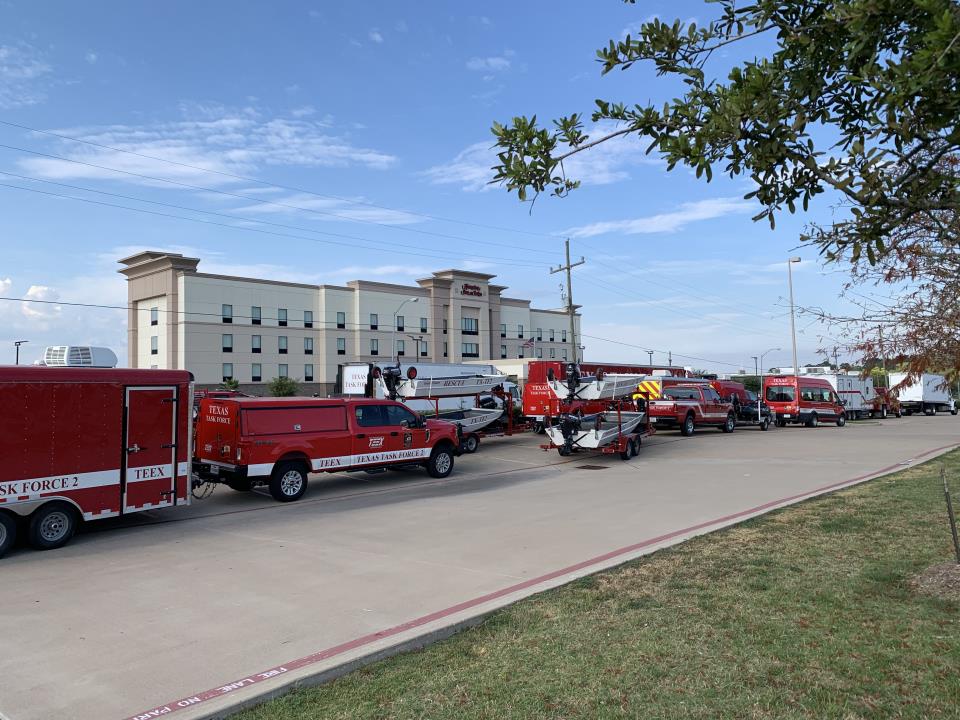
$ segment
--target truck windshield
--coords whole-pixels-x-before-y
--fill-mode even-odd
[[[766,400],[770,402],[793,402],[796,397],[796,389],[792,386],[768,386],[766,390]]]

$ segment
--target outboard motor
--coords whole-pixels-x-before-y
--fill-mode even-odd
[[[568,363],[565,368],[566,384],[568,390],[569,400],[573,399],[579,387],[581,378],[580,369],[576,363]]]
[[[571,453],[573,449],[574,436],[580,431],[582,423],[580,416],[573,414],[565,414],[560,421],[559,428],[564,441],[561,451],[561,455],[567,455]]]
[[[388,367],[381,369],[375,367],[375,373],[379,370],[390,400],[396,400],[398,396],[397,388],[402,378],[401,370],[399,364],[394,367]]]

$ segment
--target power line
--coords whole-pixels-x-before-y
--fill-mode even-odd
[[[336,213],[275,201],[267,200],[227,191],[134,172],[88,162],[67,157],[0,143],[2,148],[107,171],[202,192],[212,193],[234,198],[261,205],[280,207],[327,217],[332,217],[351,222],[365,223],[389,229],[445,239],[485,245],[495,245],[528,252],[540,252],[536,249],[488,240],[481,241],[461,236],[435,232],[421,229],[347,216]]]
[[[357,247],[355,243],[341,242],[272,231],[258,228],[234,225],[196,218],[191,218],[174,214],[127,206],[41,190],[36,188],[28,188],[20,186],[0,183],[0,187],[19,190],[101,206],[198,223],[225,228],[274,236],[353,248]],[[405,249],[397,249],[362,246],[366,249],[376,250],[380,252],[448,260],[449,257],[413,251]],[[491,256],[483,256],[488,259],[499,259],[502,264],[520,267],[540,267],[533,264],[523,264],[512,262],[504,258],[491,258]],[[378,242],[353,236],[331,233],[326,234],[363,242]]]
[[[277,188],[306,194],[327,199],[394,212],[400,212],[432,220],[506,232],[543,237],[556,237],[555,235],[462,220],[412,211],[401,210],[377,204],[334,195],[320,193],[307,189],[275,183],[243,175],[207,168],[91,141],[80,138],[7,121],[0,120],[0,124],[86,145],[156,161],[253,183],[272,188]]]
[[[245,217],[147,199],[49,180],[9,172],[0,170],[0,174],[32,182],[39,182],[51,185],[117,198],[220,217],[247,223],[254,223],[328,236],[351,239],[391,248],[396,246],[388,242],[375,240],[299,226],[273,222],[259,219],[253,220]],[[492,256],[484,256],[492,259],[503,260],[505,264],[527,267],[541,267],[537,264],[525,262],[511,262],[512,258],[503,258]],[[434,255],[440,259],[457,259],[461,256],[437,251],[442,255]],[[63,196],[78,200],[83,199],[69,196]],[[28,190],[19,186],[7,186]],[[125,208],[133,211],[137,208]],[[194,220],[191,218],[180,218],[187,220]]]
[[[653,348],[648,348],[638,345],[617,340],[586,334],[581,332],[581,337],[589,338],[627,347],[639,349],[645,352],[659,352],[660,354],[671,352],[673,356],[687,359],[740,368],[742,365],[719,360],[681,354],[674,351],[661,350]]]

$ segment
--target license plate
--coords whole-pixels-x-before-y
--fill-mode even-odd
[[[784,414],[782,417],[786,419],[788,419],[792,418],[792,415],[790,414]]]
[[[219,470],[220,470],[219,466],[214,465],[210,465],[210,474],[216,476],[220,475],[219,474]]]

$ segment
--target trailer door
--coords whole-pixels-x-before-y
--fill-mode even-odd
[[[177,448],[177,392],[174,386],[156,387],[128,387],[126,391],[124,438],[123,509],[124,513],[169,506],[175,503],[175,487]]]

